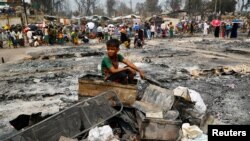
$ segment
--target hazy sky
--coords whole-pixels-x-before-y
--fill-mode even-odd
[[[30,3],[31,0],[25,0],[25,2]]]
[[[145,2],[145,0],[131,0],[132,2],[133,10],[135,7],[136,3],[141,2]],[[115,0],[119,2],[123,2],[126,3],[130,8],[130,0]],[[105,8],[106,6],[105,7],[106,4],[106,0],[99,0],[98,2],[104,6]],[[75,6],[74,2],[75,4],[75,0],[68,0],[73,2],[70,2],[72,7],[73,7]]]
[[[141,3],[146,1],[144,0],[131,0],[132,2],[133,9],[135,9],[136,3],[140,2]],[[117,0],[115,1],[122,2],[123,2],[127,4],[129,8],[130,6],[130,0]],[[66,0],[70,2],[72,8],[76,8],[74,2],[75,4],[75,0]],[[106,0],[99,0],[98,3],[99,1],[101,5],[102,3],[102,6],[106,7]],[[236,4],[236,10],[240,9],[239,8],[240,3],[238,4]],[[159,0],[159,3],[161,3],[166,0]],[[182,0],[182,1],[183,6],[186,0]],[[31,0],[27,0],[25,1],[29,1]],[[212,0],[208,0],[206,1],[210,1]]]
[[[141,3],[146,1],[144,0],[131,0],[132,2],[133,10],[135,8],[136,4],[136,3],[140,2]],[[126,3],[128,6],[129,8],[130,6],[130,0],[116,0],[118,1]],[[105,1],[106,3],[106,0],[102,0]]]

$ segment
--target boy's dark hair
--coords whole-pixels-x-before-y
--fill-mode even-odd
[[[107,41],[106,44],[107,47],[115,47],[119,48],[120,42],[118,39],[111,39]]]

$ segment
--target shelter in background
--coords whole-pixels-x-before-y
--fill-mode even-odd
[[[44,15],[44,19],[50,21],[57,21],[59,18],[56,16],[48,15]]]
[[[141,17],[134,14],[131,14],[129,15],[116,17],[112,18],[112,21],[115,23],[124,24],[129,25],[133,25],[135,21],[136,22],[141,21]]]
[[[169,24],[171,21],[174,26],[178,24],[181,20],[177,18],[172,18],[164,17],[163,20],[165,24]]]
[[[60,18],[59,22],[63,25],[70,25],[70,19],[64,18]]]
[[[161,16],[173,18],[182,19],[182,20],[187,19],[187,11],[183,10],[177,10],[179,11],[168,12],[170,11],[163,12],[160,14]]]
[[[148,17],[144,20],[150,22],[151,23],[157,25],[155,26],[161,25],[164,21],[161,15],[156,16],[155,14],[154,16],[150,17]]]

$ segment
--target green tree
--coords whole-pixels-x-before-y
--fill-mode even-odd
[[[106,1],[107,13],[109,17],[112,17],[113,13],[114,15],[115,9],[116,8],[114,8],[116,4],[116,1],[114,0],[108,0]]]
[[[132,13],[131,9],[123,2],[121,2],[119,6],[118,5],[117,10],[119,14],[117,14],[122,16],[123,15],[127,15]]]
[[[92,14],[97,15],[104,15],[102,16],[106,15],[104,10],[104,6],[101,4],[97,6],[96,5],[94,12],[93,10],[94,13]]]
[[[135,8],[135,12],[140,15],[145,17],[146,16],[145,7],[144,3],[137,3]]]
[[[184,8],[190,15],[194,15],[200,13],[202,9],[202,5],[203,1],[201,0],[186,0],[186,3]]]
[[[236,0],[220,0],[222,1],[221,4],[221,13],[225,14],[225,12],[234,12],[235,11],[235,7],[237,3]]]
[[[39,5],[39,9],[45,13],[46,14],[52,14],[53,12],[53,4],[52,0],[39,0],[41,1],[36,1],[36,4]]]
[[[180,10],[181,0],[170,0],[170,6],[172,10],[172,11],[176,11]]]
[[[210,9],[214,9],[212,10],[217,13],[225,14],[225,12],[233,12],[235,11],[235,7],[237,3],[237,1],[235,0],[212,0],[212,2],[210,4]]]
[[[75,0],[75,2],[77,5],[78,11],[80,11],[80,14],[83,14],[83,11],[85,15],[88,16],[92,15],[93,12],[96,4],[97,2],[97,0]]]
[[[166,10],[176,11],[180,10],[182,0],[166,0],[162,2],[163,8]]]
[[[151,14],[157,14],[161,12],[162,10],[161,11],[161,6],[158,4],[159,0],[146,0],[145,3],[145,7],[147,11]]]

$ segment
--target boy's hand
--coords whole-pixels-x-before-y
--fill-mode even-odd
[[[140,70],[139,73],[142,80],[143,78],[144,80],[145,76],[144,72]]]
[[[129,67],[126,68],[131,72],[135,74],[137,72],[135,70]]]

